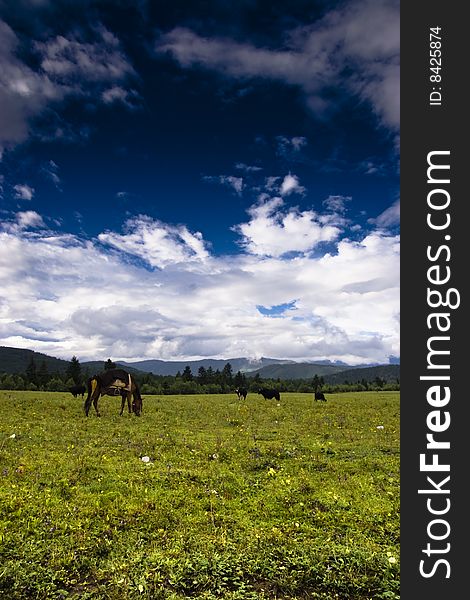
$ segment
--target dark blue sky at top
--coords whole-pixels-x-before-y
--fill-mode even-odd
[[[266,78],[228,77],[215,70],[194,66],[184,68],[171,55],[154,52],[155,39],[176,27],[185,27],[203,37],[225,39],[273,50],[281,48],[287,31],[312,23],[339,3],[296,1],[185,2],[181,1],[133,2],[103,2],[0,2],[1,17],[19,37],[18,56],[32,69],[40,69],[30,43],[79,32],[81,41],[93,40],[95,24],[100,24],[119,39],[121,49],[134,69],[128,83],[137,93],[133,106],[94,103],[91,97],[71,96],[56,104],[52,103],[29,119],[30,135],[20,143],[5,147],[1,165],[3,176],[3,210],[34,210],[65,231],[92,238],[107,229],[120,231],[125,219],[141,213],[170,224],[186,224],[190,231],[200,231],[216,253],[236,253],[238,236],[229,228],[248,219],[246,210],[255,203],[265,177],[295,174],[307,192],[286,198],[286,205],[322,212],[322,202],[331,195],[352,197],[348,207],[351,219],[367,228],[368,219],[377,217],[397,200],[399,182],[397,153],[392,133],[381,125],[369,105],[339,87],[326,92],[332,109],[320,117],[307,108],[302,90],[297,86]],[[215,180],[221,175],[243,177],[246,187],[240,194]],[[34,188],[34,198],[26,202],[15,197],[14,186],[20,182]],[[289,139],[301,135],[306,141],[298,153],[282,147],[279,136]],[[68,134],[61,141],[50,133],[59,126]],[[258,171],[242,172],[237,163],[260,167]],[[366,174],[368,163],[377,167],[373,174]]]

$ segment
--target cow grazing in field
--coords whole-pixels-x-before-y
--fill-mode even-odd
[[[86,391],[86,387],[83,385],[75,385],[70,388],[69,389],[70,392],[76,399],[80,394],[83,398]]]
[[[235,391],[237,394],[239,400],[242,400],[240,399],[246,400],[247,394],[248,393],[246,389],[244,388],[237,388]]]
[[[98,409],[98,401],[101,395],[120,396],[122,398],[120,416],[123,412],[125,403],[127,399],[129,413],[134,412],[136,416],[140,416],[142,409],[142,399],[139,388],[133,376],[123,369],[110,369],[103,372],[88,379],[87,384],[88,394],[84,405],[86,417],[93,402],[97,416],[101,416]]]
[[[267,389],[263,388],[258,391],[258,393],[262,395],[265,399],[273,399],[273,398],[279,401],[280,401],[280,395],[279,391],[275,390]]]
[[[326,399],[323,393],[323,392],[319,391],[321,392],[315,392],[314,395],[314,400],[317,401],[325,401],[326,403]]]

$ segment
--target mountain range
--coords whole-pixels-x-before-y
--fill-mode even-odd
[[[259,375],[262,379],[311,379],[316,375],[324,378],[325,382],[338,383],[346,380],[355,381],[363,379],[370,381],[378,376],[387,381],[393,381],[400,377],[400,368],[399,364],[353,366],[342,363],[332,363],[325,361],[318,363],[309,363],[263,357],[259,359],[240,358],[220,359],[207,359],[192,361],[177,361],[147,360],[131,362],[115,361],[117,365],[122,367],[135,374],[144,373],[152,373],[156,375],[168,375],[173,376],[182,371],[189,366],[193,375],[197,375],[200,367],[222,370],[226,364],[230,363],[234,374],[239,371],[249,376]],[[30,350],[3,346],[0,349],[0,373],[24,373],[33,358],[37,368],[44,362],[50,374],[63,373],[69,365],[68,361]],[[82,370],[90,375],[103,371],[105,360],[81,362]]]

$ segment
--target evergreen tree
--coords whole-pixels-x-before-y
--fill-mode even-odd
[[[377,376],[374,381],[375,385],[379,388],[382,388],[384,386],[385,382],[385,380],[383,380],[378,376]]]
[[[29,363],[26,369],[26,378],[28,382],[29,383],[33,383],[37,386],[37,368],[34,360],[34,356],[31,356],[30,362]]]
[[[208,383],[208,379],[206,370],[202,365],[198,370],[197,380],[200,385],[204,385]]]
[[[209,366],[206,372],[207,383],[214,383],[215,379],[214,372],[211,366]]]
[[[73,356],[68,366],[65,374],[67,379],[73,379],[75,385],[78,385],[81,381],[81,366],[77,357]]]
[[[246,387],[246,376],[239,371],[238,371],[234,378],[234,384],[235,388],[244,387]]]
[[[116,362],[115,364],[109,357],[108,359],[104,364],[104,370],[108,370],[115,369],[117,368]]]
[[[182,376],[183,381],[192,381],[193,379],[193,377],[190,366],[188,364],[184,369]]]
[[[222,376],[222,382],[230,385],[232,382],[233,378],[232,367],[230,363],[227,363],[224,367],[222,371],[221,378]]]
[[[46,385],[49,379],[49,375],[47,365],[45,361],[43,360],[40,365],[39,370],[37,376],[38,381],[38,385],[42,387]]]
[[[315,392],[319,391],[324,385],[324,379],[323,377],[319,377],[316,373],[314,377],[313,376],[312,384],[314,391]]]

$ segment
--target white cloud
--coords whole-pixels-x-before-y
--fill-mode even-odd
[[[34,70],[19,58],[19,39],[11,28],[4,22],[0,20],[0,61],[2,65],[0,76],[0,150],[6,147],[12,147],[26,140],[30,134],[34,120],[53,104],[56,106],[65,99],[72,96],[90,97],[94,101],[99,97],[102,89],[113,89],[113,85],[122,84],[135,76],[134,70],[121,50],[117,38],[103,27],[98,27],[94,33],[95,41],[86,43],[73,36],[67,37],[61,36],[42,42],[31,41],[27,50],[40,61],[41,69]],[[71,137],[71,133],[57,127],[54,133],[54,139],[61,136]],[[136,94],[130,89],[127,97],[137,98]]]
[[[243,178],[229,175],[220,175],[218,176],[203,176],[203,180],[211,182],[217,182],[223,185],[227,185],[231,188],[239,195],[241,194],[244,188]]]
[[[102,95],[102,99],[105,104],[109,104],[120,103],[129,109],[133,109],[137,107],[140,98],[135,90],[129,90],[117,85],[115,85],[103,91]]]
[[[34,228],[38,228],[45,227],[45,224],[42,218],[37,212],[33,211],[25,211],[17,213],[17,219],[18,225],[20,229]]]
[[[304,93],[307,105],[313,112],[321,114],[331,107],[330,90],[334,88],[354,94],[369,104],[381,125],[397,133],[399,125],[399,3],[394,0],[360,0],[348,3],[327,13],[320,21],[290,31],[283,46],[278,49],[259,48],[249,43],[241,43],[225,38],[205,38],[186,28],[178,27],[160,37],[155,46],[157,53],[169,53],[184,67],[198,66],[213,70],[232,78],[258,78],[279,80],[287,84],[298,86]]]
[[[253,165],[248,165],[244,163],[238,163],[234,166],[238,169],[244,171],[248,173],[253,173],[262,170],[262,167],[257,166]]]
[[[29,211],[21,211],[14,214],[12,218],[3,220],[1,224],[1,230],[14,234],[18,233],[25,230],[40,228],[47,228],[41,216],[36,212],[31,210]]]
[[[287,157],[293,157],[297,153],[307,144],[307,138],[303,136],[296,136],[289,138],[285,136],[276,136],[277,148],[277,154]]]
[[[322,225],[316,214],[312,211],[299,211],[295,209],[283,210],[283,199],[276,197],[261,202],[251,207],[248,212],[251,218],[249,222],[240,224],[233,229],[242,235],[242,245],[249,253],[260,256],[280,257],[289,253],[307,253],[311,251],[321,242],[336,240],[340,232],[339,228],[329,224]]]
[[[134,70],[120,50],[119,40],[110,32],[103,27],[98,27],[97,32],[98,41],[91,43],[83,42],[75,38],[69,38],[59,35],[55,39],[44,42],[36,42],[35,46],[42,57],[41,64],[42,69],[55,81],[62,82],[67,85],[71,85],[74,78],[79,78],[87,81],[108,82],[124,80],[128,75],[134,74]]]
[[[243,178],[232,176],[220,176],[220,182],[224,184],[226,184],[233,188],[236,193],[240,195],[243,190]]]
[[[400,200],[397,200],[388,208],[383,212],[375,219],[369,219],[368,223],[374,224],[378,227],[385,228],[392,227],[398,225],[400,221]]]
[[[306,189],[300,185],[298,177],[289,173],[289,174],[285,176],[281,184],[280,188],[280,192],[281,196],[287,196],[293,193],[305,194]]]
[[[26,200],[31,201],[34,195],[34,188],[26,184],[18,184],[13,186],[15,191],[15,198],[22,200]]]
[[[323,205],[328,209],[336,213],[344,213],[346,210],[346,203],[351,201],[353,199],[349,196],[335,195],[331,195],[323,201]]]
[[[103,243],[146,261],[151,267],[164,268],[169,265],[181,262],[197,262],[203,261],[209,256],[202,235],[198,232],[192,233],[184,226],[172,226],[143,215],[128,220],[125,224],[123,235],[108,231],[98,236],[99,241]]]
[[[279,182],[280,177],[278,176],[270,176],[266,178],[265,179],[265,189],[269,192],[279,191],[278,180]]]
[[[54,185],[57,190],[61,191],[61,182],[60,178],[58,174],[59,170],[59,166],[53,160],[49,160],[45,165],[43,165],[41,169],[44,174]]]
[[[0,345],[28,348],[69,359],[75,353],[81,360],[107,358],[132,360],[141,358],[186,359],[202,357],[269,356],[302,360],[343,360],[352,364],[368,362],[387,362],[389,355],[399,355],[399,240],[378,231],[357,242],[339,240],[336,254],[315,257],[306,252],[291,258],[280,258],[282,250],[299,247],[304,235],[314,242],[320,232],[313,213],[287,210],[279,198],[250,209],[250,221],[245,240],[253,245],[255,253],[217,257],[210,254],[200,234],[191,233],[185,226],[171,226],[142,216],[128,222],[125,236],[109,231],[93,242],[54,232],[4,228],[0,236]],[[260,314],[257,306],[276,306],[290,304],[292,308],[276,318]],[[281,237],[283,246],[270,256],[258,252],[260,245],[275,246],[275,236]],[[39,224],[41,216],[24,213],[16,218],[17,223]],[[273,237],[263,239],[261,231],[252,229],[259,224],[272,229]],[[150,265],[164,267],[152,270],[127,258],[133,255]]]

